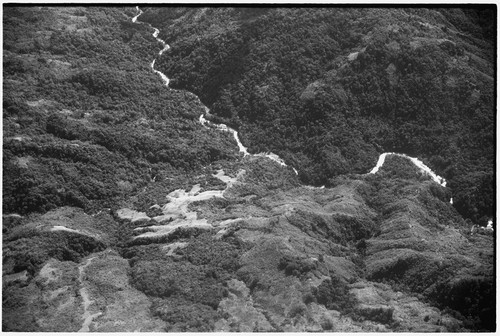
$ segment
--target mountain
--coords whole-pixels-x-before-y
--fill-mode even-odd
[[[448,186],[454,195],[455,207],[464,217],[484,226],[493,215],[493,182],[495,105],[494,94],[494,37],[485,22],[481,24],[482,11],[480,7],[471,9],[381,8],[264,8],[152,9],[143,16],[145,20],[160,28],[160,36],[171,45],[168,55],[158,61],[157,67],[172,78],[171,86],[196,93],[213,113],[241,129],[242,140],[253,151],[271,150],[298,169],[302,182],[319,186],[328,183],[328,179],[340,174],[367,172],[375,163],[380,152],[398,152],[418,157],[449,181]]]
[[[494,220],[494,146],[495,102],[494,59],[496,7],[488,6],[456,8],[268,7],[65,7],[4,6],[3,205],[3,276],[2,331],[68,332],[167,331],[258,331],[413,332],[495,331],[496,325],[494,230],[483,227]],[[384,151],[407,155],[388,154],[376,172],[371,171]]]

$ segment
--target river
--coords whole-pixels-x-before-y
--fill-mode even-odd
[[[239,138],[237,131],[224,124],[216,124],[206,119],[204,114],[200,114],[199,121],[204,127],[212,127],[224,131],[232,133],[234,138],[237,143],[240,152],[245,156],[252,156],[265,157],[278,163],[283,166],[287,166],[283,159],[271,152],[266,153],[250,154]],[[446,180],[435,173],[421,161],[417,158],[411,157],[405,154],[391,152],[387,152],[381,154],[376,165],[368,174],[375,174],[383,166],[385,159],[388,155],[394,155],[407,158],[408,159],[417,166],[422,173],[427,175],[434,181],[444,187],[446,187]],[[157,57],[159,57],[171,47],[163,40],[158,37],[160,30],[147,23],[154,31],[152,36],[164,46],[159,52]],[[160,76],[165,86],[170,89],[169,87],[170,79],[163,73],[155,68],[155,63],[157,59],[156,57],[150,65],[152,70]],[[143,12],[137,5],[138,14],[132,18],[132,22],[136,23],[138,18]],[[205,106],[206,115],[209,115],[209,109]],[[297,175],[298,175],[298,171],[295,168],[291,167]],[[452,204],[452,199],[450,199],[450,203]]]
[[[265,157],[283,166],[287,166],[284,161],[277,155],[271,152],[266,153],[250,154],[247,149],[242,143],[238,136],[238,132],[224,124],[216,124],[206,119],[204,114],[200,114],[199,121],[203,126],[211,126],[220,130],[232,133],[233,136],[237,143],[240,152],[245,156],[253,155],[251,156]],[[160,30],[148,24],[154,31],[152,35],[156,40],[162,44],[163,48],[159,51],[158,56],[159,57],[166,51],[171,47],[163,40],[158,37]],[[157,58],[155,58],[150,65],[151,69],[160,76],[165,86],[170,89],[169,87],[170,79],[163,73],[155,68],[155,65]],[[135,17],[131,18],[133,23],[137,23],[137,18],[144,12],[137,6],[138,13]],[[205,109],[207,116],[209,113],[209,109],[205,105]],[[294,172],[298,175],[298,171],[293,167]]]

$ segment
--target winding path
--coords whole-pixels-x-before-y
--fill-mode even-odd
[[[78,267],[79,271],[80,291],[80,296],[82,297],[84,308],[83,316],[82,316],[84,320],[80,329],[79,332],[89,332],[90,330],[89,326],[92,322],[94,318],[102,314],[100,311],[94,314],[90,314],[89,308],[93,301],[94,300],[90,300],[90,296],[87,289],[84,285],[85,277],[84,279],[85,270],[90,264],[95,257],[91,257],[93,258],[89,258],[85,264]]]
[[[239,150],[244,156],[250,156],[266,157],[274,161],[283,166],[287,166],[284,161],[277,155],[271,152],[255,154],[250,154],[245,146],[241,142],[238,135],[238,132],[224,124],[215,124],[206,119],[204,114],[200,114],[199,121],[205,127],[210,126],[218,129],[222,131],[231,132],[236,140]],[[430,176],[432,180],[444,187],[446,187],[446,180],[435,173],[421,161],[417,158],[414,158],[404,154],[395,153],[391,152],[387,152],[380,155],[376,166],[367,174],[376,174],[385,161],[385,158],[389,155],[394,155],[407,158],[417,166],[423,174]],[[170,46],[163,40],[158,37],[160,30],[148,24],[154,31],[152,35],[157,41],[161,43],[163,47],[158,54],[158,58],[166,51],[170,49]],[[166,75],[154,67],[157,59],[156,57],[151,64],[151,69],[160,76],[165,86],[170,89],[169,86],[170,80]],[[132,18],[132,22],[136,23],[138,18],[143,12],[137,5],[138,14]],[[209,109],[205,105],[206,114],[209,115]],[[298,171],[292,167],[293,171],[298,175]],[[453,204],[451,199],[449,203]]]

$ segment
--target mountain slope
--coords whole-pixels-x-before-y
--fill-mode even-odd
[[[494,111],[494,37],[482,31],[480,9],[494,16],[492,6],[475,9],[375,8],[175,8],[147,10],[143,18],[161,28],[161,35],[172,47],[157,63],[158,68],[172,78],[171,87],[193,91],[218,116],[240,128],[243,142],[254,152],[271,149],[300,171],[301,180],[306,183],[320,185],[327,183],[328,179],[339,174],[368,172],[381,152],[395,151],[418,157],[447,180],[454,195],[455,206],[462,215],[484,226],[493,215]]]
[[[3,264],[2,331],[69,332],[256,331],[417,332],[495,331],[496,325],[494,233],[474,226],[462,216],[469,205],[477,208],[464,214],[480,223],[493,204],[492,189],[490,134],[489,81],[479,82],[479,71],[489,71],[487,31],[476,12],[467,14],[468,21],[460,20],[464,11],[313,8],[143,8],[143,13],[128,7],[4,7]],[[451,109],[462,108],[450,90],[443,89],[438,116],[443,127],[456,141],[456,153],[465,153],[458,161],[429,147],[432,141],[448,149],[440,137],[423,136],[428,129],[441,135],[416,107],[414,119],[399,116],[403,109],[392,108],[390,115],[384,115],[370,92],[382,77],[405,89],[422,80],[425,87],[428,73],[402,73],[395,61],[403,52],[397,50],[390,34],[401,47],[409,42],[408,60],[421,67],[422,43],[434,53],[425,60],[433,65],[444,59],[471,72],[481,91],[475,108],[482,109],[466,131],[462,114],[447,119]],[[444,187],[422,172],[408,157],[389,155],[376,173],[368,175],[381,151],[410,149],[450,182]],[[447,41],[424,22],[439,24],[469,43],[469,68],[461,57],[450,58]],[[421,92],[399,92],[395,87],[392,98],[409,95],[399,103],[422,102]],[[211,114],[194,94],[165,86],[167,74],[173,86],[192,90],[213,109]],[[148,22],[161,29],[159,37],[172,44],[170,50],[163,49]],[[405,130],[416,131],[406,144],[400,139]],[[240,130],[238,134],[217,122],[224,120]],[[272,150],[279,153],[288,166],[274,154],[251,155]],[[455,176],[448,171],[455,164],[462,169]],[[367,88],[348,86],[348,78]],[[309,186],[303,182],[325,183],[326,187]],[[461,36],[451,22],[469,33]],[[381,26],[383,16],[393,27]],[[431,95],[429,105],[439,100]],[[370,44],[362,52],[361,42]]]
[[[163,180],[170,176],[183,175],[215,160],[233,157],[232,139],[228,135],[199,128],[196,120],[203,108],[195,97],[184,92],[164,90],[156,75],[149,71],[148,64],[156,51],[157,46],[147,27],[131,23],[121,8],[65,8],[7,7],[5,15],[4,68],[4,150],[3,211],[23,214],[35,211],[46,211],[62,205],[72,205],[97,212],[100,208],[113,206],[121,199],[139,191],[156,176]]]

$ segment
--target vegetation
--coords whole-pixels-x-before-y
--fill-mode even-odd
[[[209,233],[205,233],[185,241],[188,246],[176,252],[181,258],[175,258],[168,256],[161,250],[159,245],[134,246],[124,252],[124,256],[130,259],[132,268],[131,277],[131,284],[149,296],[156,298],[152,309],[153,315],[159,316],[163,320],[168,323],[167,331],[213,331],[213,324],[218,318],[217,309],[220,301],[229,294],[225,282],[234,277],[239,265],[239,257],[243,251],[236,241],[229,241],[217,240]]]
[[[160,182],[170,175],[181,175],[198,170],[214,161],[235,157],[235,145],[229,134],[203,128],[195,121],[204,109],[193,96],[183,92],[165,90],[159,78],[147,66],[159,48],[146,25],[131,24],[121,9],[97,7],[71,8],[69,20],[63,8],[54,9],[29,7],[18,8],[7,6],[5,10],[4,67],[4,84],[3,213],[16,212],[22,214],[34,212],[46,212],[59,206],[69,205],[79,207],[89,211],[112,206],[142,189],[155,178]],[[75,25],[76,29],[60,29],[63,24]],[[127,13],[135,13],[132,7]]]
[[[219,314],[211,307],[198,303],[194,303],[190,301],[186,301],[176,297],[162,300],[155,300],[155,302],[151,309],[154,316],[157,316],[167,323],[167,330],[174,332],[207,332],[212,331],[215,325],[214,322],[219,318]]]
[[[495,295],[495,287],[493,280],[480,276],[467,276],[456,281],[445,283],[441,283],[434,293],[437,297],[436,301],[440,302],[442,306],[449,307],[461,313],[466,323],[466,327],[477,330],[487,331],[495,329],[495,308],[496,304]]]
[[[90,237],[78,234],[63,232],[59,231],[53,232],[38,232],[35,230],[31,230],[22,234],[22,236],[10,237],[11,239],[4,241],[3,254],[3,269],[10,273],[16,273],[26,270],[30,276],[34,276],[38,272],[45,262],[52,258],[62,261],[68,261],[79,262],[81,258],[86,256],[93,252],[104,250],[107,247],[102,243]]]
[[[423,176],[416,171],[408,160],[396,157],[386,162],[379,173],[366,179],[368,183],[360,186],[359,190],[369,205],[380,214],[375,220],[380,228],[376,235],[366,240],[365,253],[369,279],[387,283],[397,290],[414,293],[442,308],[447,308],[464,323],[464,327],[473,330],[493,330],[492,324],[494,311],[493,288],[493,256],[487,260],[487,265],[471,261],[470,257],[482,253],[493,246],[491,241],[480,236],[470,246],[470,221],[465,221],[449,204],[449,197],[445,189],[433,182],[426,182]],[[419,231],[421,226],[433,234],[421,236],[426,238],[416,239],[413,230]],[[437,243],[431,236],[450,231],[451,227],[455,233],[450,238],[443,234]],[[436,245],[442,245],[435,253],[428,253],[429,248],[436,249]]]
[[[324,280],[315,290],[313,294],[314,294],[318,303],[325,305],[326,308],[340,311],[346,314],[352,313],[358,301],[349,292],[347,283],[334,274],[330,274],[331,279]]]
[[[139,23],[131,23],[134,7],[4,7],[3,108],[3,233],[4,311],[4,330],[40,331],[43,316],[51,316],[70,300],[80,315],[81,301],[79,290],[90,284],[91,269],[99,281],[113,276],[114,269],[90,267],[82,274],[82,259],[92,254],[101,261],[111,253],[120,253],[122,257],[106,259],[110,265],[120,260],[121,279],[112,282],[120,296],[132,292],[151,318],[172,332],[208,332],[216,329],[294,331],[326,330],[347,331],[372,327],[365,319],[407,332],[412,322],[394,320],[393,312],[400,311],[421,326],[441,326],[441,317],[456,318],[443,330],[486,331],[495,330],[494,234],[481,231],[471,236],[471,224],[485,224],[494,215],[494,166],[495,84],[493,72],[496,12],[492,6],[469,8],[301,8],[147,7]],[[202,190],[224,190],[227,185],[212,175],[219,169],[239,178],[221,197],[191,203],[188,209],[215,226],[213,230],[181,226],[168,236],[134,239],[135,227],[159,224],[155,220],[135,222],[117,218],[117,209],[127,207],[152,217],[160,215],[168,192],[200,185]],[[234,127],[251,153],[273,151],[286,161],[288,168],[266,158],[240,155],[232,134],[201,126],[197,119],[205,110],[204,104],[211,108],[211,119]],[[380,152],[397,151],[419,158],[448,181],[446,189],[431,181],[405,158],[390,156],[377,174],[365,174],[374,166]],[[72,290],[59,292],[58,283],[39,281],[39,269],[51,258],[67,262],[60,272],[71,281]],[[152,29],[145,21],[153,24],[172,48],[156,60],[156,67],[172,78],[171,86],[179,90],[168,90],[149,66],[162,47],[152,36]],[[111,322],[112,290],[99,288],[92,294],[93,304],[86,310],[102,309],[101,321]],[[353,294],[378,292],[383,305],[370,306]],[[68,230],[50,231],[54,225],[64,225]],[[71,316],[75,329],[81,324]]]
[[[271,149],[300,171],[301,182],[320,186],[333,176],[349,173],[365,173],[375,164],[378,154],[385,151],[395,151],[418,157],[449,181],[448,186],[454,195],[455,207],[463,216],[484,226],[493,215],[494,118],[495,114],[493,67],[494,41],[487,18],[495,14],[491,6],[472,9],[451,8],[435,10],[421,8],[390,9],[338,8],[209,8],[205,10],[190,8],[148,9],[143,18],[161,29],[161,35],[172,47],[157,63],[159,68],[170,76],[172,86],[194,92],[218,116],[239,129],[242,140],[252,153]]]
[[[307,274],[307,273],[316,269],[317,265],[310,260],[302,260],[299,258],[286,255],[280,259],[279,264],[279,269],[283,269],[286,275],[290,275],[299,276],[303,274]]]

